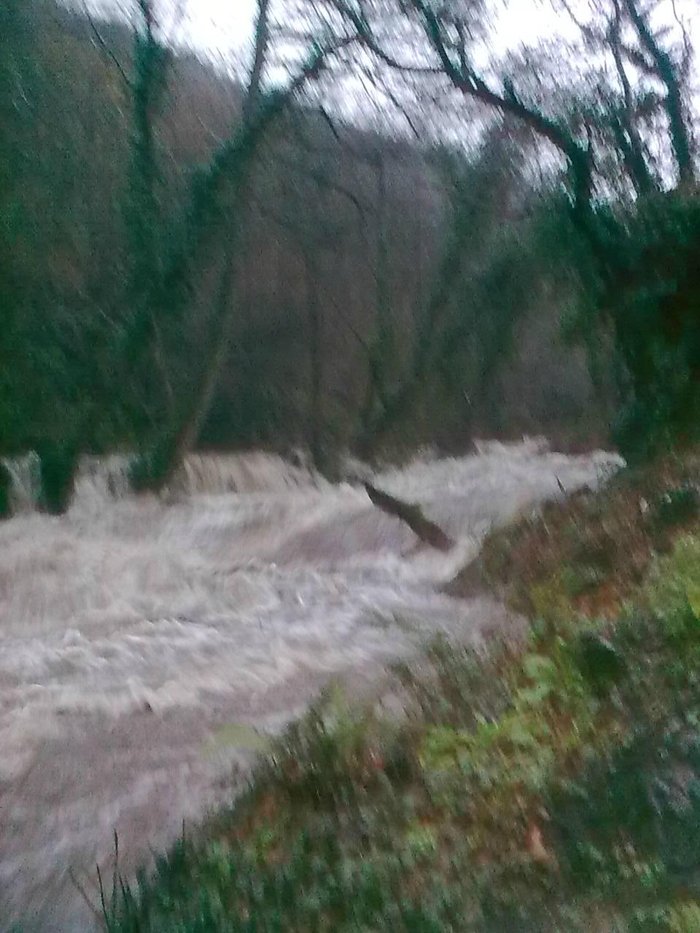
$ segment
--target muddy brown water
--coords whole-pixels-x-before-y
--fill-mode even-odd
[[[14,465],[20,514],[0,527],[0,931],[19,925],[26,933],[80,933],[94,929],[94,920],[71,879],[73,873],[93,895],[96,863],[109,874],[115,830],[120,838],[120,868],[127,874],[177,837],[184,821],[197,822],[214,806],[231,800],[253,763],[253,753],[235,738],[244,726],[273,734],[305,709],[322,686],[337,677],[352,687],[378,679],[387,662],[414,654],[437,631],[468,641],[511,623],[505,609],[489,598],[458,600],[441,593],[441,587],[478,548],[489,528],[568,490],[598,483],[618,462],[603,451],[575,457],[550,452],[542,442],[529,440],[517,445],[484,444],[470,457],[446,459],[425,458],[375,477],[378,486],[421,505],[458,543],[449,555],[425,550],[406,527],[372,507],[362,489],[327,482],[267,454],[192,458],[181,486],[163,499],[128,496],[120,459],[85,463],[70,514],[56,519],[31,511],[31,471],[26,463]]]

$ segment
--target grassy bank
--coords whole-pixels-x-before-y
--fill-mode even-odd
[[[494,643],[480,653],[437,642],[416,665],[394,670],[395,688],[407,712],[401,716],[348,708],[339,692],[331,692],[266,756],[245,798],[160,860],[156,872],[129,890],[118,883],[105,904],[107,926],[116,933],[222,931],[643,931],[694,933],[700,929],[700,529],[697,498],[698,458],[692,452],[636,474],[623,474],[600,494],[581,494],[491,538],[479,562],[452,584],[458,591],[488,584],[528,613],[533,623],[525,643]]]

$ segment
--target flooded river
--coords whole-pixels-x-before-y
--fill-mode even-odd
[[[426,550],[405,526],[374,508],[361,488],[324,482],[310,471],[265,454],[192,457],[180,486],[162,499],[127,494],[121,460],[85,463],[71,511],[58,519],[33,512],[30,464],[14,464],[19,515],[0,525],[0,930],[91,931],[91,915],[71,880],[71,872],[92,891],[95,863],[109,866],[115,829],[120,838],[122,868],[127,872],[174,839],[185,820],[196,821],[219,802],[229,800],[251,763],[253,753],[229,738],[245,726],[274,734],[305,708],[321,686],[338,676],[352,687],[377,680],[386,662],[415,653],[436,630],[468,640],[510,623],[505,610],[491,599],[454,600],[440,588],[474,554],[488,529],[566,490],[597,483],[617,461],[602,452],[573,458],[549,451],[537,440],[516,445],[482,444],[473,455],[455,459],[424,459],[374,477],[376,486],[417,503],[458,542],[450,554]]]

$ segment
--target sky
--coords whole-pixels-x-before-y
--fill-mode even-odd
[[[255,5],[255,0],[187,0],[185,27],[188,41],[198,49],[226,55],[230,50],[239,50],[247,44],[251,37]],[[505,46],[515,45],[522,41],[531,41],[551,30],[553,18],[547,4],[533,0],[519,0],[517,10],[513,13],[513,4],[499,32]]]
[[[185,11],[180,28],[180,36],[190,45],[202,52],[214,56],[240,55],[241,51],[249,46],[252,34],[256,0],[169,0]],[[566,18],[553,14],[549,0],[518,0],[508,4],[506,13],[501,16],[497,31],[500,45],[504,48],[512,48],[522,43],[530,44],[557,31]],[[692,24],[691,29],[696,32],[700,27],[700,0],[674,0],[676,7]],[[130,0],[72,0],[79,5],[84,2],[96,9],[110,13],[130,7]],[[585,7],[587,0],[573,0],[574,7],[580,4]],[[284,0],[276,0],[277,9],[284,8]],[[671,10],[674,4],[669,0],[668,5]]]
[[[255,0],[187,0],[187,25],[188,40],[197,48],[225,54],[233,49],[238,50],[249,42],[251,36],[255,5]]]
[[[168,0],[169,4],[179,5],[183,14],[178,31],[178,40],[215,60],[236,61],[239,67],[242,58],[250,48],[256,4],[256,0]],[[500,7],[504,11],[494,32],[497,39],[495,48],[500,52],[515,48],[522,44],[534,46],[541,37],[551,37],[562,32],[562,27],[566,24],[569,37],[576,35],[576,30],[567,18],[552,12],[551,0],[516,0]],[[668,0],[667,10],[676,9],[689,23],[691,36],[700,35],[700,0]],[[131,0],[86,0],[96,7],[108,11],[126,7]],[[285,0],[275,0],[276,10],[284,9]],[[573,0],[574,7],[580,4],[584,9],[587,5],[586,0]],[[700,96],[700,78],[696,78],[696,89]]]

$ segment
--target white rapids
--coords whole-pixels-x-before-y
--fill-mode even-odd
[[[234,724],[274,733],[306,707],[319,688],[336,676],[355,688],[377,679],[386,662],[413,654],[437,630],[462,639],[477,639],[509,622],[505,610],[491,599],[454,600],[439,589],[477,549],[486,531],[564,490],[597,483],[620,462],[602,451],[574,458],[549,451],[544,443],[530,440],[518,445],[482,444],[471,457],[438,460],[426,458],[374,478],[381,488],[417,503],[458,542],[451,554],[430,552],[403,525],[373,508],[361,488],[325,483],[308,470],[263,453],[190,458],[181,488],[162,498],[126,494],[122,460],[86,461],[68,515],[56,519],[31,511],[31,463],[15,466],[19,515],[0,526],[0,930],[73,932],[92,930],[90,913],[70,876],[77,877],[92,896],[95,863],[109,864],[116,829],[126,873],[176,837],[184,819],[197,821],[214,805],[230,799],[251,764],[252,752],[216,739]]]

